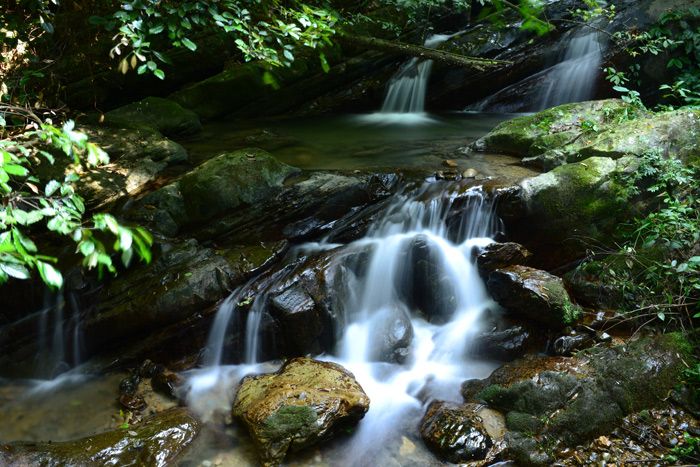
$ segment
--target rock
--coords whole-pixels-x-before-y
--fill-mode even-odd
[[[176,463],[180,455],[196,438],[200,430],[200,423],[183,408],[174,408],[154,415],[131,427],[127,430],[121,429],[98,434],[74,441],[63,442],[15,443],[0,445],[0,462],[4,465],[39,465],[48,466],[71,465],[145,465],[162,467]]]
[[[370,357],[373,360],[394,363],[403,363],[409,354],[409,348],[412,342],[414,334],[413,328],[408,311],[400,307],[394,308],[385,308],[374,313],[372,317],[372,334],[368,341],[378,343],[377,348],[372,349],[372,353]]]
[[[530,435],[514,432],[508,432],[505,437],[506,448],[503,453],[506,458],[514,460],[518,466],[542,466],[551,465],[552,459],[542,448],[539,442]]]
[[[560,442],[565,446],[571,446],[612,431],[625,415],[656,405],[667,396],[669,389],[675,385],[690,347],[679,335],[670,334],[652,338],[641,339],[623,346],[608,348],[592,348],[574,358],[540,358],[506,365],[478,385],[464,383],[463,393],[470,400],[481,400],[505,414],[509,429],[515,433],[540,436],[552,443]]]
[[[235,397],[232,413],[245,424],[259,450],[263,465],[270,466],[280,464],[289,450],[297,450],[317,443],[332,436],[340,429],[358,422],[369,409],[369,399],[351,374],[339,365],[305,358],[296,358],[286,362],[277,373],[249,376],[243,379]]]
[[[105,114],[104,123],[109,126],[115,126],[125,128],[152,128],[167,136],[187,135],[199,132],[202,128],[197,114],[183,108],[177,103],[171,100],[158,97],[148,97],[144,99],[110,111]]]
[[[264,84],[262,77],[264,70],[254,62],[241,65],[235,65],[214,76],[173,93],[169,98],[185,108],[195,112],[200,117],[205,120],[232,113],[240,106],[248,103],[264,95],[270,88]]]
[[[286,355],[303,355],[316,348],[316,340],[322,331],[323,323],[316,302],[300,284],[294,284],[271,299],[271,314],[279,323],[280,327],[289,338],[283,340],[289,344],[286,348]]]
[[[535,114],[515,118],[502,123],[486,135],[475,142],[472,146],[475,150],[510,154],[522,157],[540,155],[549,150],[560,149],[565,146],[577,147],[583,144],[590,135],[586,135],[582,122],[586,122],[603,127],[616,116],[628,112],[637,112],[635,108],[617,99],[605,100],[566,104],[542,111]],[[554,166],[542,168],[551,170]]]
[[[446,159],[444,160],[443,161],[443,165],[446,167],[450,168],[454,168],[458,167],[458,162],[453,159]]]
[[[489,274],[497,269],[503,268],[514,265],[526,265],[531,254],[526,248],[521,245],[516,243],[509,242],[507,243],[494,243],[487,245],[481,253],[477,256],[476,261],[477,267],[481,276],[487,280]]]
[[[154,391],[158,392],[172,399],[177,399],[178,395],[177,390],[183,385],[185,381],[183,377],[177,373],[164,368],[160,368],[151,378],[151,385]]]
[[[494,299],[512,314],[555,328],[561,328],[576,321],[582,315],[579,307],[572,303],[561,279],[546,272],[529,267],[516,265],[494,271],[489,276],[487,287]]]
[[[479,174],[477,170],[472,168],[468,168],[462,172],[462,178],[469,179],[476,178]]]
[[[561,336],[556,339],[553,344],[553,350],[555,355],[567,356],[577,351],[582,350],[595,344],[595,336],[581,333],[580,334],[576,334]]]
[[[502,123],[491,132],[473,144],[473,148],[483,151],[501,152],[524,157],[523,162],[547,170],[568,163],[576,162],[592,157],[606,157],[617,159],[626,156],[641,156],[652,151],[659,151],[684,160],[700,156],[700,146],[697,142],[700,132],[700,111],[687,109],[674,111],[651,113],[642,111],[615,99],[568,104],[545,110],[534,115],[521,117]]]
[[[189,223],[202,222],[242,205],[249,205],[262,201],[276,189],[280,188],[283,181],[290,175],[299,170],[278,161],[268,153],[257,149],[246,149],[220,155],[205,162],[184,176],[178,181]]]
[[[420,433],[427,446],[441,458],[449,462],[460,463],[484,459],[493,445],[493,441],[485,429],[482,419],[476,413],[477,405],[461,405],[440,401],[434,401],[429,406],[421,422]]]
[[[185,226],[197,225],[242,208],[247,208],[271,197],[281,191],[283,180],[299,170],[278,161],[267,152],[257,149],[244,149],[221,154],[205,162],[179,179],[143,197],[131,210],[128,214],[130,218],[146,224],[155,231],[173,237]],[[199,230],[206,230],[206,226],[201,226]]]
[[[582,267],[573,270],[565,274],[563,278],[567,288],[578,303],[599,310],[614,310],[619,309],[624,302],[623,292],[620,288],[604,282],[601,280],[602,272],[609,268],[605,261],[596,261],[589,261]]]
[[[594,157],[581,162],[564,165],[544,174],[523,180],[514,190],[503,190],[499,196],[497,210],[503,221],[511,239],[522,244],[533,253],[532,263],[542,267],[551,268],[562,265],[583,256],[592,239],[608,244],[620,222],[641,210],[640,206],[624,200],[624,191],[616,175],[636,168],[635,158],[614,159]]]
[[[507,361],[521,356],[526,350],[531,339],[530,334],[526,329],[521,326],[514,326],[501,330],[491,330],[482,332],[475,337],[471,353],[476,356]]]

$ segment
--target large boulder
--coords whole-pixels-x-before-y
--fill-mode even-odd
[[[128,128],[152,128],[167,136],[187,135],[199,132],[202,128],[197,114],[182,107],[177,103],[168,99],[157,97],[148,97],[144,99],[107,112],[104,117],[104,125]]]
[[[635,158],[627,157],[616,160],[603,157],[592,157],[580,162],[564,165],[544,174],[523,180],[513,189],[500,191],[497,208],[511,239],[523,244],[534,253],[531,263],[548,269],[556,267],[583,256],[592,239],[605,243],[610,241],[620,222],[642,209],[640,205],[627,201],[627,196],[618,176],[638,167]]]
[[[512,314],[554,328],[560,328],[573,323],[581,316],[581,310],[577,305],[573,304],[564,286],[562,279],[544,271],[524,266],[516,265],[494,271],[489,276],[487,287],[493,298]]]
[[[653,113],[640,110],[616,99],[567,104],[548,109],[533,115],[519,117],[503,123],[473,144],[473,148],[482,151],[505,153],[523,157],[523,162],[547,170],[568,163],[576,162],[592,157],[605,157],[616,159],[626,156],[641,156],[653,151],[685,159],[700,157],[700,146],[697,141],[700,134],[700,111],[690,109]]]
[[[339,365],[305,358],[298,358],[287,361],[277,373],[249,376],[243,379],[235,397],[232,410],[233,415],[241,420],[246,426],[258,448],[263,465],[268,466],[279,465],[289,450],[297,450],[317,443],[332,436],[339,430],[357,423],[369,409],[369,399],[351,373]]]
[[[620,346],[608,348],[597,347],[581,352],[575,358],[545,357],[530,358],[504,365],[485,380],[471,380],[464,383],[462,392],[468,402],[481,401],[506,415],[507,428],[512,432],[506,438],[508,456],[528,464],[546,464],[545,456],[536,455],[536,447],[523,442],[522,436],[538,438],[540,445],[573,446],[612,431],[625,415],[659,405],[675,385],[691,352],[690,346],[677,333],[651,338],[645,338]]]
[[[90,436],[79,440],[63,442],[17,443],[0,445],[0,464],[10,466],[42,465],[50,467],[68,465],[143,465],[162,467],[175,464],[183,451],[195,440],[200,430],[200,423],[183,408],[173,408],[149,417],[137,425],[130,426],[128,430],[120,429]]]
[[[203,163],[174,182],[146,195],[129,214],[133,219],[149,225],[156,231],[168,235],[176,235],[183,226],[205,222],[238,208],[251,206],[270,197],[281,189],[283,180],[299,170],[280,162],[268,153],[259,149],[249,148],[222,154]]]
[[[511,154],[520,157],[537,156],[549,150],[573,145],[582,146],[593,133],[586,134],[592,126],[603,127],[610,121],[614,121],[615,116],[628,112],[637,112],[633,107],[617,99],[605,100],[566,104],[555,107],[530,115],[518,117],[500,124],[490,132],[475,142],[472,147],[477,150],[482,151]]]
[[[494,442],[478,413],[479,405],[475,404],[459,405],[452,403],[440,401],[434,401],[429,406],[421,422],[420,433],[427,446],[440,457],[448,462],[461,463],[485,459]]]

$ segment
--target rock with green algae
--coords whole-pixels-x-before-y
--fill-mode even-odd
[[[534,115],[519,117],[501,124],[473,145],[477,150],[508,153],[522,157],[524,163],[548,170],[563,164],[580,161],[593,156],[616,159],[627,156],[639,156],[652,152],[658,152],[685,160],[698,160],[700,154],[700,109],[683,109],[654,113],[640,110],[618,100],[607,100],[568,104],[545,110]]]
[[[259,203],[280,190],[285,179],[299,170],[280,162],[268,153],[259,149],[249,148],[221,154],[205,162],[172,183],[144,196],[130,212],[129,217],[147,225],[157,232],[170,236],[176,235],[182,227],[189,225],[198,225],[235,209]]]
[[[104,124],[111,127],[134,128],[152,128],[167,136],[188,135],[200,132],[202,127],[197,114],[180,106],[177,102],[159,97],[148,97],[140,101],[129,104],[107,112],[104,116]]]
[[[233,415],[241,420],[246,426],[258,448],[263,465],[272,466],[279,465],[289,450],[298,450],[330,437],[339,430],[357,423],[369,409],[369,399],[351,373],[339,365],[305,358],[296,358],[286,362],[278,372],[244,378],[236,394],[232,410]]]
[[[616,160],[603,157],[592,157],[580,162],[564,165],[544,174],[523,180],[513,189],[501,194],[497,209],[506,226],[512,240],[521,243],[534,253],[532,264],[549,269],[580,257],[586,252],[587,242],[594,240],[608,242],[622,220],[628,219],[642,210],[645,205],[626,202],[626,192],[618,176],[637,167],[635,158],[627,157]]]
[[[658,405],[677,382],[691,351],[690,347],[680,334],[670,334],[646,338],[611,348],[594,348],[570,358],[541,357],[505,365],[485,380],[464,382],[463,393],[467,401],[480,400],[505,414],[510,436],[506,436],[506,443],[511,437],[514,443],[505,450],[507,455],[528,465],[547,465],[543,456],[537,455],[537,446],[523,446],[521,437],[530,438],[534,435],[552,445],[559,443],[565,446],[572,446],[610,432],[619,424],[625,415]]]
[[[633,107],[617,99],[566,104],[548,109],[535,114],[515,118],[500,124],[486,135],[475,142],[472,148],[482,151],[511,154],[522,157],[540,155],[548,150],[560,148],[569,145],[583,145],[587,139],[588,128],[594,125],[600,128],[606,127],[608,123],[623,114],[637,112]]]
[[[554,328],[562,328],[575,322],[581,315],[581,309],[572,302],[564,286],[562,279],[544,271],[524,266],[514,265],[491,272],[487,282],[487,287],[494,300],[507,309],[510,314]]]
[[[197,436],[200,430],[200,422],[183,408],[174,408],[156,414],[127,429],[120,429],[98,434],[77,440],[65,442],[15,443],[0,445],[0,464],[7,466],[15,466],[40,465],[49,467],[69,465],[139,465],[159,467],[173,464]]]

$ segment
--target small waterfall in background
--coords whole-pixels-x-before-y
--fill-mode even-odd
[[[45,305],[39,312],[38,325],[38,348],[36,358],[36,377],[43,379],[53,379],[73,368],[77,367],[81,362],[84,347],[79,306],[73,294],[68,293],[68,305],[63,292],[55,293],[47,291],[44,299]]]
[[[338,248],[339,253],[351,251],[371,252],[365,266],[354,273],[344,267],[344,291],[339,290],[340,337],[334,355],[317,357],[340,363],[353,373],[371,399],[371,408],[341,453],[345,465],[372,465],[372,447],[380,448],[392,436],[402,436],[396,427],[408,423],[417,423],[426,401],[433,399],[460,400],[459,387],[465,379],[486,377],[496,367],[493,363],[474,360],[469,357],[469,346],[487,310],[498,310],[497,306],[488,295],[474,263],[474,252],[488,245],[500,226],[491,203],[478,187],[461,194],[445,192],[443,185],[427,184],[417,192],[397,195],[380,220],[371,227],[365,238]],[[235,386],[244,374],[275,370],[273,366],[258,363],[260,340],[260,317],[264,311],[266,288],[274,288],[277,273],[281,279],[287,268],[282,268],[255,288],[255,299],[248,314],[242,350],[245,364],[222,366],[221,361],[227,330],[234,320],[236,305],[245,295],[240,288],[221,304],[213,325],[207,347],[207,367],[193,372],[188,379],[187,404],[205,418],[230,409]],[[402,340],[403,344],[387,348],[387,340]],[[324,247],[318,246],[303,251],[322,251]]]
[[[563,36],[559,42],[561,52],[555,65],[532,75],[472,105],[464,110],[482,112],[486,111],[507,113],[512,112],[532,112],[567,103],[585,101],[594,97],[605,50],[605,41],[602,32],[586,28],[573,30]]]
[[[559,63],[553,67],[549,73],[549,83],[541,94],[538,104],[538,110],[544,109],[565,103],[585,101],[593,97],[595,93],[595,87],[603,58],[603,50],[600,39],[600,32],[594,30],[582,35],[573,33],[573,37],[566,37],[564,42],[568,42]]]
[[[370,123],[423,123],[433,121],[425,115],[425,101],[428,82],[433,64],[433,60],[421,60],[417,58],[413,58],[403,64],[390,80],[380,112],[363,116],[361,120]],[[455,35],[460,33],[450,34],[451,35],[439,34],[429,36],[424,43],[424,47],[435,48]]]

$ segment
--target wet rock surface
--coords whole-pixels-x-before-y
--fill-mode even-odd
[[[472,355],[505,361],[511,360],[524,355],[531,345],[534,340],[530,331],[522,326],[517,325],[501,329],[493,329],[481,332],[475,337],[471,352]]]
[[[174,408],[145,419],[139,424],[130,426],[128,430],[120,429],[99,434],[73,441],[50,443],[16,443],[0,445],[0,461],[5,465],[13,466],[34,465],[56,466],[63,465],[137,465],[162,466],[171,465],[193,441],[199,433],[200,423],[183,408]]]
[[[507,452],[514,460],[527,464],[546,465],[550,460],[540,449],[544,440],[556,446],[574,446],[610,432],[621,423],[625,416],[644,409],[658,406],[675,384],[688,348],[677,335],[665,335],[654,338],[644,338],[626,345],[608,348],[594,348],[579,354],[574,358],[548,357],[530,357],[501,367],[484,381],[466,381],[461,389],[467,401],[480,400],[505,414],[509,434],[506,438]]]
[[[515,316],[519,316],[554,328],[561,327],[574,322],[580,317],[581,310],[571,302],[568,293],[564,287],[562,279],[543,271],[523,266],[512,266],[502,269],[497,269],[489,275],[487,287],[493,298]]]
[[[193,112],[183,108],[174,101],[158,97],[148,97],[140,101],[129,104],[107,112],[104,116],[104,124],[111,127],[132,128],[137,128],[141,127],[152,128],[169,137],[175,136],[188,135],[201,131],[202,127],[198,116]]]
[[[258,447],[263,465],[280,465],[288,450],[297,450],[317,443],[334,435],[339,429],[353,424],[362,418],[369,407],[370,401],[351,373],[337,364],[304,358],[297,358],[289,361],[276,373],[244,377],[235,397],[232,413],[244,423]]]
[[[478,406],[470,405],[463,406],[441,401],[435,401],[429,406],[421,423],[421,436],[430,449],[440,457],[450,462],[459,463],[484,459],[493,445],[493,441],[484,426],[483,421],[475,411]]]
[[[527,265],[528,260],[532,255],[526,248],[519,244],[511,242],[505,243],[493,243],[486,246],[478,255],[476,259],[476,263],[480,274],[484,279],[488,279],[489,274],[495,270],[514,265]]]

